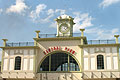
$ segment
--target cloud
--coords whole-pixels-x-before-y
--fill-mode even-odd
[[[17,13],[21,14],[26,11],[24,10],[28,8],[28,7],[24,2],[24,0],[16,0],[16,1],[15,5],[11,5],[9,8],[8,7],[6,12],[9,13]]]
[[[38,4],[40,5],[36,6],[36,9],[32,11],[31,11],[30,15],[30,19],[31,17],[33,21],[38,23],[41,22],[39,23],[44,23],[51,22],[52,24],[49,25],[52,25],[53,24],[51,21],[50,19],[54,17],[54,16],[59,14],[60,15],[65,14],[66,11],[63,9],[54,9],[56,10],[52,9],[45,10],[47,7],[47,5],[43,4]],[[45,14],[40,14],[43,13]]]
[[[50,19],[54,16],[55,12],[53,9],[50,9],[46,11],[47,17],[39,20],[41,21],[39,22],[45,23],[50,22]]]
[[[94,35],[95,34],[96,35],[96,39],[113,39],[115,34],[118,34],[119,30],[120,29],[116,28],[109,30],[103,29],[103,27],[93,27],[95,28],[86,29],[85,32],[86,33],[90,35]]]
[[[79,32],[80,27],[81,28],[84,28],[89,27],[94,25],[90,22],[94,19],[90,16],[89,15],[88,13],[84,13],[82,14],[79,12],[74,12],[73,15],[75,16],[74,21],[76,23],[73,27],[74,32]],[[52,11],[54,10],[50,10],[50,12],[48,12],[48,14],[51,13],[51,15],[58,13],[61,14],[59,15],[65,14],[66,11],[61,9],[55,9],[57,10]],[[56,24],[57,25],[55,22],[51,22],[50,27],[56,28]],[[48,17],[49,17],[49,16],[48,15]]]
[[[60,15],[62,15],[66,13],[66,10],[60,9],[56,9],[55,11],[56,13],[60,13]]]
[[[34,21],[35,19],[41,17],[39,16],[41,12],[43,12],[44,9],[46,9],[47,5],[43,4],[38,4],[40,5],[37,5],[35,10],[31,11],[30,16]]]
[[[52,9],[50,9],[47,11],[47,15],[50,15],[55,13],[56,12]]]
[[[50,27],[57,28],[57,23],[55,22],[51,22]]]
[[[116,3],[120,2],[120,0],[103,0],[99,5],[99,6],[104,8]]]
[[[85,13],[81,14],[80,12],[73,12],[74,16],[75,14],[74,22],[76,23],[73,27],[74,32],[80,31],[79,30],[80,28],[84,28],[89,27],[94,25],[90,22],[94,19],[90,16],[89,17],[89,13]]]
[[[0,13],[4,12],[2,11],[4,10],[0,8]]]
[[[98,35],[97,39],[102,39],[100,38],[105,39],[113,39],[115,34],[117,34],[119,31],[119,29],[115,28],[116,29],[108,30],[102,30],[97,33]]]
[[[51,18],[57,14],[57,12],[60,16],[61,15],[65,14],[66,11],[62,9],[58,9],[54,10],[53,9],[49,9],[47,12],[48,18],[47,16],[44,20],[43,18],[42,21],[47,22],[49,22]],[[57,23],[53,23],[51,25],[55,24]]]

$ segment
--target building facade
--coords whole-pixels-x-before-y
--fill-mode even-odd
[[[73,25],[76,24],[72,21],[75,19],[67,15],[63,15],[54,20],[57,22],[57,34],[40,34],[39,35],[40,31],[36,31],[36,38],[34,38],[34,42],[16,43],[7,43],[7,39],[3,39],[4,43],[4,47],[0,47],[3,49],[2,54],[1,72],[1,77],[5,80],[87,80],[92,79],[90,80],[99,79],[111,79],[115,80],[120,78],[120,71],[119,52],[119,48],[120,46],[118,40],[119,35],[115,35],[116,40],[92,40],[88,41],[86,36],[85,38],[84,34],[84,30],[86,29],[80,29],[81,33],[82,34],[78,33],[74,34],[73,31]]]

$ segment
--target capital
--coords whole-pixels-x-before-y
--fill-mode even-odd
[[[80,29],[81,32],[85,31],[85,29]]]
[[[114,35],[114,37],[118,38],[120,36],[118,35]]]
[[[34,31],[37,33],[40,33],[39,29],[38,31]]]

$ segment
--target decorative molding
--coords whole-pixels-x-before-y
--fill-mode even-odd
[[[86,40],[86,37],[58,37],[54,38],[33,38],[34,40],[39,41],[55,41],[62,40],[60,41],[67,40],[79,40],[83,39]]]

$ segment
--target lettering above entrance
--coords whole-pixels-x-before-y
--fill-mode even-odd
[[[51,47],[44,51],[42,52],[46,55],[52,52],[57,51],[65,51],[75,55],[76,53],[73,49],[66,47],[62,48],[59,46],[55,47]]]

